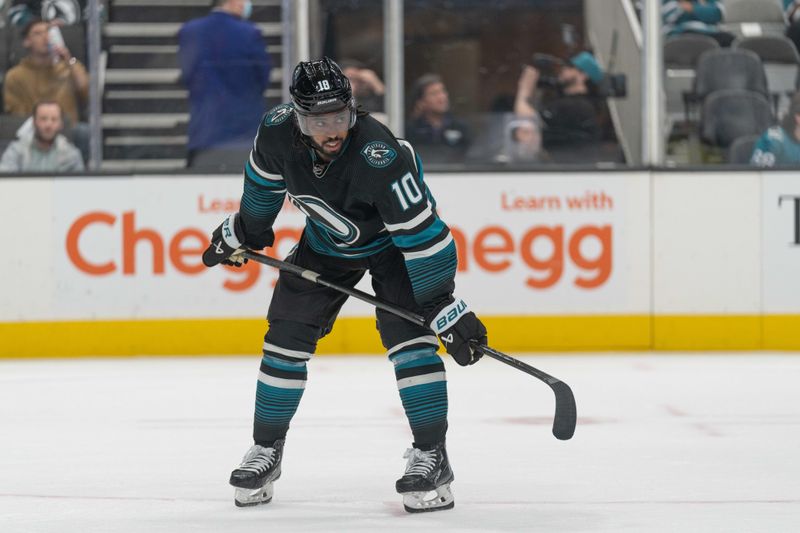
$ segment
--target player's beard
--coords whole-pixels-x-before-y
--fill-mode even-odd
[[[315,140],[311,139],[313,145],[317,152],[324,158],[330,160],[334,159],[341,154],[345,139],[337,135],[337,136],[328,137],[323,144],[318,144]],[[339,147],[334,151],[330,151],[325,148],[324,144],[331,141],[340,141]]]

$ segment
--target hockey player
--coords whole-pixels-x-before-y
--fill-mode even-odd
[[[290,87],[292,103],[277,106],[264,116],[244,171],[244,189],[239,212],[228,216],[214,232],[202,259],[208,267],[221,263],[241,265],[243,248],[261,249],[274,243],[272,225],[286,197],[307,216],[304,233],[286,261],[315,271],[334,283],[352,287],[369,271],[377,297],[427,317],[429,328],[413,325],[383,310],[376,310],[380,338],[394,367],[401,399],[415,441],[405,456],[408,460],[404,475],[395,483],[409,513],[453,508],[454,502],[449,486],[454,479],[445,448],[448,404],[444,364],[437,354],[438,337],[459,365],[473,365],[481,356],[469,343],[486,343],[486,328],[461,299],[453,296],[457,259],[454,241],[447,226],[437,215],[435,201],[424,183],[421,162],[408,142],[395,138],[385,126],[356,108],[349,82],[335,62],[327,58],[297,64]],[[236,489],[235,502],[238,507],[270,502],[274,483],[280,476],[285,436],[305,388],[307,362],[315,351],[318,340],[329,332],[347,295],[281,271],[272,296],[256,394],[253,444],[229,480]]]

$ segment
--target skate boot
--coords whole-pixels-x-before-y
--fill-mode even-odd
[[[454,479],[443,441],[428,451],[415,447],[407,450],[404,456],[408,461],[404,475],[396,483],[396,489],[398,493],[402,494],[405,510],[410,513],[436,511],[454,508],[454,499],[449,485]]]
[[[250,448],[244,457],[240,466],[231,473],[230,484],[236,488],[235,497],[235,506],[243,507],[269,503],[273,496],[273,482],[280,478],[284,439],[275,441],[272,447],[264,447],[256,444]]]

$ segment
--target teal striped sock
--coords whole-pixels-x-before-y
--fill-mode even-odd
[[[298,407],[304,391],[307,377],[306,361],[289,361],[269,355],[263,355],[257,386],[254,425],[254,439],[256,443],[269,446],[276,440],[285,438],[291,421]]]
[[[444,441],[447,425],[448,399],[444,364],[433,347],[418,347],[392,354],[389,358],[394,363],[400,397],[414,437],[415,444],[432,444]]]

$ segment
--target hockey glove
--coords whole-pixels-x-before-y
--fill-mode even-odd
[[[240,216],[236,213],[228,216],[219,227],[214,230],[209,247],[203,253],[202,260],[205,266],[212,267],[220,263],[237,267],[244,265],[247,261],[243,254],[246,245],[244,241],[245,232]],[[270,229],[259,236],[254,248],[259,249],[272,245],[274,241],[274,232]]]
[[[474,313],[468,310],[466,303],[461,299],[450,297],[449,299],[434,308],[428,315],[428,325],[438,336],[447,351],[459,365],[464,366],[474,364],[484,355],[470,345],[470,341],[475,341],[480,344],[487,344],[487,330]]]

